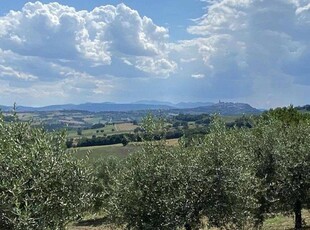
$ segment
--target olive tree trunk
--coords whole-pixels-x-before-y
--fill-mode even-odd
[[[295,214],[295,230],[301,230],[302,228],[302,214],[301,212],[302,208],[300,200],[297,200],[295,204],[294,212]]]

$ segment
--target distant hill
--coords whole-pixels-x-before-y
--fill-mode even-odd
[[[7,106],[0,105],[0,111],[7,111],[11,110],[11,107]]]
[[[175,106],[173,107],[181,108],[185,108],[183,109],[189,108],[193,108],[202,107],[214,105],[214,103],[210,102],[181,102],[173,105]]]
[[[142,101],[138,101],[130,104],[144,104],[159,105],[164,105],[172,107],[174,107],[175,104],[174,104],[170,102],[164,101],[148,100],[140,100]]]
[[[202,106],[191,109],[185,109],[181,110],[184,112],[191,113],[206,113],[211,114],[230,115],[251,114],[259,114],[262,112],[261,111],[255,108],[254,108],[248,104],[244,103],[243,103],[221,102],[219,103],[213,104],[209,106]]]
[[[258,114],[262,112],[257,109],[252,107],[248,104],[242,103],[228,103],[222,102],[215,104],[208,102],[182,102],[177,104],[173,104],[168,102],[142,101],[145,103],[139,102],[123,104],[106,102],[104,103],[87,103],[75,105],[76,104],[53,105],[42,107],[31,107],[17,106],[17,112],[31,112],[54,111],[61,111],[68,110],[95,112],[123,112],[145,110],[164,110],[168,112],[177,113],[206,113],[213,114],[218,113],[222,115],[229,115],[252,114]],[[13,107],[7,106],[0,106],[1,111],[11,111]],[[151,103],[157,103],[155,104],[148,104],[147,102]]]
[[[172,103],[164,101],[157,101],[149,100],[151,101],[145,100],[143,101],[138,101],[134,103],[137,104],[145,104],[160,105],[164,105],[180,109],[190,108],[194,108],[204,106],[209,106],[215,104],[211,102],[186,102]]]
[[[123,112],[127,111],[146,110],[166,110],[174,108],[170,106],[164,105],[142,104],[121,104],[106,102],[104,103],[87,103],[75,105],[74,104],[54,105],[47,106],[41,107],[31,107],[17,106],[17,111],[20,112],[29,112],[52,111],[73,110],[77,110],[93,112],[118,111]],[[12,107],[6,106],[0,106],[3,112],[4,111],[8,111],[12,110]]]
[[[295,108],[300,111],[310,111],[310,105],[303,105],[305,106],[301,106],[295,107]]]

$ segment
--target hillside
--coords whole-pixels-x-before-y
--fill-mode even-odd
[[[51,111],[74,110],[79,111],[100,112],[115,111],[124,112],[128,111],[147,110],[163,110],[172,109],[173,107],[166,105],[143,104],[123,104],[104,102],[106,103],[87,103],[75,105],[75,104],[53,105],[41,107],[33,107],[17,106],[17,111],[20,112],[32,112]],[[1,110],[3,111],[7,111],[12,110],[12,107],[6,106],[0,106]]]
[[[229,115],[252,114],[260,114],[261,111],[253,107],[248,104],[242,103],[222,102],[214,104],[207,102],[183,102],[176,104],[171,104],[163,102],[152,102],[156,104],[147,104],[147,100],[145,103],[141,103],[141,102],[122,104],[106,102],[104,103],[87,103],[75,105],[76,104],[53,105],[42,107],[33,107],[17,106],[17,112],[33,112],[66,111],[77,111],[100,112],[129,112],[138,111],[159,110],[164,111],[168,113],[204,113],[213,114],[217,113],[223,115]],[[12,107],[6,106],[0,106],[1,111],[8,111],[12,110]],[[152,103],[151,101],[148,103]]]
[[[309,112],[310,110],[310,106],[308,103],[307,105],[301,106],[296,107],[297,110],[304,112]]]
[[[215,104],[211,102],[186,102],[172,103],[164,101],[152,101],[145,100],[141,101],[135,102],[135,104],[145,104],[160,105],[164,105],[180,109],[193,108],[204,106],[209,106]]]

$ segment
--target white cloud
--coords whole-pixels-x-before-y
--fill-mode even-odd
[[[109,98],[111,93],[115,87],[112,81],[110,80],[97,79],[87,74],[67,69],[68,72],[61,73],[67,78],[54,82],[41,81],[33,82],[29,85],[13,85],[0,79],[0,84],[1,100],[5,99],[11,103],[16,102],[20,105],[35,105],[39,106],[46,105],[47,101],[50,104],[58,104],[72,102],[82,98],[82,102],[92,101],[93,102],[101,102],[103,98]]]
[[[30,81],[38,79],[39,78],[35,76],[30,74],[21,72],[9,66],[0,65],[0,78],[3,77],[11,77],[23,80],[28,80]]]
[[[122,53],[126,55],[143,56],[149,56],[160,55],[165,49],[168,36],[168,32],[165,28],[157,26],[152,22],[152,20],[146,17],[141,18],[138,12],[129,8],[125,4],[121,4],[114,8],[109,7],[111,18],[110,17],[111,22],[106,25],[104,36],[111,41],[111,49]],[[105,6],[100,8],[96,9],[96,14],[102,12],[106,12],[107,10]]]
[[[0,18],[0,48],[4,50],[10,50],[21,55],[28,56],[34,56],[42,58],[70,60],[87,60],[94,65],[110,65],[113,57],[119,58],[131,56],[131,58],[142,57],[153,58],[155,62],[167,56],[167,48],[168,30],[162,27],[155,25],[152,20],[146,17],[142,17],[135,11],[123,4],[112,6],[111,5],[98,7],[91,11],[77,11],[72,7],[65,6],[55,2],[55,3],[44,4],[40,2],[28,3],[25,4],[21,11],[12,11],[5,16]]]
[[[156,59],[143,57],[141,58],[137,58],[136,65],[137,68],[143,71],[148,73],[152,73],[158,75],[162,77],[168,77],[171,73],[175,72],[177,68],[177,64],[175,62],[164,59],[166,58]]]
[[[205,77],[205,75],[203,74],[192,74],[191,77],[193,78],[200,79]]]

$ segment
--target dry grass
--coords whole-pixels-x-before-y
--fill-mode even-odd
[[[294,217],[292,216],[286,216],[280,215],[273,218],[266,220],[263,226],[263,230],[293,230],[294,228]],[[304,215],[302,216],[305,221],[305,225],[303,229],[310,229],[310,210],[303,210],[302,214]]]
[[[91,219],[84,221],[81,222],[77,225],[73,225],[69,226],[68,230],[121,230],[124,228],[118,228],[110,223],[106,222],[105,218],[100,218],[96,219]],[[264,224],[262,229],[265,230],[293,230],[294,228],[294,221],[293,217],[289,217],[280,215],[266,220]],[[303,217],[307,225],[303,228],[305,229],[310,229],[310,210],[304,210],[303,213]],[[201,230],[219,230],[216,228],[208,228],[206,227]]]
[[[179,139],[177,138],[175,139],[170,139],[166,140],[168,146],[175,146],[179,145],[179,141],[178,143]]]
[[[122,131],[120,132],[127,131],[132,131],[139,126],[135,125],[132,124],[134,123],[121,123],[119,124],[115,124],[115,127],[116,131]]]

